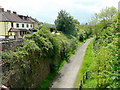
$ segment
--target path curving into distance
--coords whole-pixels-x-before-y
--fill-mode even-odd
[[[80,67],[82,63],[83,58],[87,47],[90,42],[92,39],[91,37],[90,39],[85,42],[84,44],[80,45],[78,49],[75,54],[71,57],[69,62],[68,62],[63,66],[61,70],[56,77],[53,82],[53,84],[51,88],[74,88],[75,87],[75,83],[77,78],[77,75],[79,71]]]

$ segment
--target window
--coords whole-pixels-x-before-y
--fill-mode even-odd
[[[16,24],[16,27],[19,27],[19,24]]]
[[[11,27],[14,27],[13,22],[11,23]]]
[[[29,27],[28,23],[27,26],[28,27]]]
[[[24,27],[24,24],[22,24],[22,27]]]
[[[32,25],[31,26],[32,28]]]

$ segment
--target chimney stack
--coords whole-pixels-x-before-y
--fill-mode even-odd
[[[17,14],[17,12],[13,11],[14,14]]]
[[[8,13],[11,13],[11,10],[7,10]]]
[[[0,12],[4,12],[4,8],[0,8]]]

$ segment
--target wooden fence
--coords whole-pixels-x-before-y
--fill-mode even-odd
[[[83,85],[88,78],[90,77],[91,73],[92,72],[88,71],[87,72],[86,71],[82,77],[81,81],[80,82],[79,89],[81,90],[83,86]]]

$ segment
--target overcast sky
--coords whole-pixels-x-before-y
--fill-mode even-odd
[[[118,1],[120,1],[120,0],[0,0],[0,6],[6,10],[16,11],[19,14],[31,16],[38,19],[39,21],[44,22],[50,23],[54,23],[54,22],[57,17],[59,11],[61,10],[65,10],[73,16],[74,16],[74,18],[79,20],[82,23],[84,23],[90,20],[91,15],[93,15],[95,13],[100,12],[101,9],[107,7],[105,6],[109,7],[113,6],[117,8],[118,8]]]

